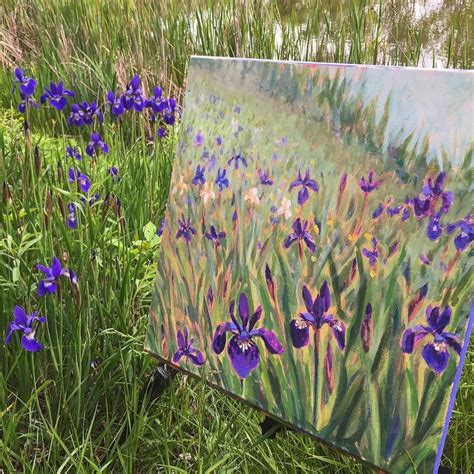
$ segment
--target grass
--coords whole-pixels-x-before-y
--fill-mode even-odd
[[[288,59],[415,65],[424,57],[427,66],[433,53],[445,67],[472,68],[471,12],[468,2],[452,2],[420,19],[415,19],[413,3],[315,2],[308,6],[311,16],[269,3],[232,1],[186,5],[168,1],[155,7],[149,2],[4,1],[1,6],[0,71],[0,181],[7,181],[11,198],[0,202],[0,311],[4,335],[15,303],[40,310],[49,320],[37,333],[47,347],[34,355],[20,351],[18,342],[0,350],[0,468],[8,472],[148,472],[153,471],[362,472],[364,467],[305,436],[289,431],[270,441],[259,436],[258,423],[262,415],[183,375],[177,377],[171,389],[145,410],[138,403],[141,385],[156,363],[142,350],[159,246],[148,237],[150,226],[160,223],[167,197],[175,143],[174,136],[152,146],[146,145],[147,125],[130,117],[123,128],[113,127],[108,120],[101,131],[112,148],[108,158],[102,157],[88,170],[93,178],[94,187],[103,197],[108,192],[120,197],[122,206],[83,206],[78,231],[66,230],[59,203],[79,200],[78,192],[65,182],[64,148],[67,142],[85,143],[86,134],[66,127],[51,109],[41,109],[30,118],[32,135],[25,141],[11,89],[11,67],[20,64],[38,79],[41,86],[60,77],[83,99],[103,99],[106,89],[122,87],[135,71],[141,75],[148,90],[157,82],[181,99],[189,54],[230,55]],[[472,384],[474,357],[469,351],[442,464],[467,472],[472,465],[473,397]],[[49,262],[54,252],[79,273],[79,290],[65,283],[58,297],[38,300],[35,288],[40,277],[34,265]],[[114,184],[105,171],[114,163],[121,169],[122,181]],[[125,427],[131,431],[124,446],[117,442]],[[35,161],[36,144],[40,155]]]

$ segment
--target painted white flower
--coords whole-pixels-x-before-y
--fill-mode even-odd
[[[288,198],[284,197],[283,198],[281,204],[281,205],[277,210],[277,215],[280,216],[284,216],[285,219],[289,219],[292,215],[291,206],[291,202]]]
[[[181,197],[189,188],[189,186],[188,184],[184,182],[184,178],[185,177],[181,176],[179,181],[174,187],[172,192],[174,194],[178,192]]]
[[[258,205],[260,201],[258,194],[258,188],[256,187],[252,187],[254,188],[250,188],[244,196],[244,200],[249,202],[254,205]]]
[[[214,183],[206,182],[204,185],[203,189],[201,190],[200,195],[205,205],[207,204],[209,200],[214,200],[216,196],[214,190]]]

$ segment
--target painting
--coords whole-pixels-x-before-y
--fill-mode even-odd
[[[392,472],[437,472],[472,327],[473,197],[473,72],[405,68],[191,57],[166,216],[158,231],[162,239],[146,344],[148,352],[288,424],[375,467]]]

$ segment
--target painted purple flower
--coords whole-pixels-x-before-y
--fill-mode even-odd
[[[313,299],[310,291],[304,284],[302,292],[303,300],[307,311],[299,313],[299,317],[293,319],[290,323],[290,330],[293,346],[299,348],[309,345],[309,327],[312,327],[314,331],[319,331],[325,323],[331,328],[337,343],[340,350],[343,350],[345,346],[345,335],[346,329],[344,323],[334,318],[333,315],[326,313],[329,311],[331,303],[329,287],[326,281],[321,287],[318,295]]]
[[[284,247],[289,248],[294,242],[298,242],[299,246],[301,242],[304,242],[312,254],[316,250],[315,243],[311,235],[307,230],[309,224],[308,221],[303,221],[299,218],[297,218],[292,225],[293,233],[290,233],[286,238],[284,242]]]
[[[380,203],[378,207],[373,211],[372,215],[372,219],[377,219],[382,214],[385,209],[385,205],[382,203]]]
[[[188,244],[191,240],[191,236],[196,234],[196,229],[191,226],[191,223],[190,218],[186,220],[186,218],[182,214],[182,219],[178,220],[179,228],[176,234],[176,239],[183,238]]]
[[[240,163],[246,168],[248,167],[247,162],[245,158],[240,154],[234,154],[227,162],[227,163],[230,167],[231,163],[233,163],[234,169],[239,169],[239,163]]]
[[[442,234],[443,229],[443,225],[441,221],[441,215],[442,214],[438,213],[432,217],[429,222],[427,228],[426,232],[429,239],[434,241],[435,240],[439,239]]]
[[[167,219],[163,218],[157,230],[156,235],[160,237],[162,236],[164,229],[166,225],[166,220]]]
[[[185,327],[182,333],[178,328],[177,333],[177,337],[178,347],[172,358],[173,363],[177,364],[183,357],[189,360],[196,366],[202,366],[205,362],[205,358],[202,352],[193,346],[194,339],[192,338],[188,340],[188,331]]]
[[[362,250],[362,255],[368,259],[369,261],[369,265],[373,267],[374,266],[375,266],[378,260],[379,255],[377,246],[378,242],[376,238],[374,238],[376,237],[372,238],[372,249],[364,248]]]
[[[64,274],[64,270],[58,258],[54,256],[51,263],[51,266],[49,267],[39,264],[36,268],[40,271],[44,273],[45,277],[39,282],[38,287],[38,293],[40,297],[49,294],[55,293],[57,289],[57,284],[60,276]]]
[[[49,89],[45,87],[45,93],[40,97],[41,105],[48,101],[50,105],[58,110],[62,110],[66,107],[67,103],[66,97],[74,97],[74,92],[64,88],[62,82],[59,82],[57,85],[51,81]]]
[[[22,100],[20,102],[17,107],[18,112],[22,113],[22,114],[26,113],[26,111],[28,107],[32,107],[36,109],[40,108],[39,107],[37,102],[33,97],[24,95],[22,92],[20,95]]]
[[[406,198],[404,202],[404,203],[391,207],[387,208],[387,214],[391,217],[398,215],[401,213],[402,217],[401,218],[402,222],[404,222],[409,218],[410,214],[410,210],[414,204],[413,200],[407,197]]]
[[[269,174],[269,171],[266,171],[266,172],[260,169],[256,171],[258,172],[257,173],[259,178],[262,185],[271,185],[275,182],[271,178]]]
[[[456,230],[459,232],[454,241],[455,246],[458,251],[464,251],[474,239],[474,223],[469,213],[464,219],[447,225],[446,229],[449,234]]]
[[[68,207],[68,213],[66,217],[66,222],[67,226],[71,229],[76,229],[78,225],[75,204],[73,203],[69,203],[67,207]]]
[[[138,75],[135,75],[131,80],[127,86],[127,88],[123,94],[121,99],[123,107],[127,110],[133,109],[138,112],[141,112],[146,105],[147,102],[143,96],[142,90],[140,86],[140,79]]]
[[[208,240],[212,241],[215,245],[215,247],[219,247],[221,244],[221,240],[225,239],[226,235],[225,231],[217,232],[217,231],[214,225],[210,225],[210,232],[205,232],[205,236]]]
[[[19,85],[20,92],[24,97],[28,97],[34,94],[36,86],[36,80],[32,78],[25,76],[24,71],[18,68],[15,68],[15,78],[14,83]]]
[[[219,191],[221,191],[225,188],[229,188],[229,181],[227,177],[226,176],[226,169],[222,169],[222,172],[220,168],[217,171],[216,179],[215,180],[215,184],[219,187]]]
[[[201,184],[201,185],[205,183],[206,180],[204,174],[205,168],[198,165],[195,172],[195,175],[192,180],[192,184],[197,185]]]
[[[116,94],[115,95],[113,91],[108,91],[106,97],[107,101],[110,106],[110,108],[112,115],[116,116],[120,116],[125,113],[125,109],[123,105],[122,100],[120,95]]]
[[[83,160],[82,159],[82,157],[79,151],[78,147],[74,147],[68,146],[66,148],[66,158],[74,158],[79,161]]]
[[[90,136],[90,141],[85,149],[86,154],[92,157],[96,153],[101,150],[103,153],[108,154],[109,150],[109,146],[104,142],[103,142],[99,133],[93,132]]]
[[[450,356],[448,349],[450,347],[460,355],[461,349],[461,340],[459,336],[453,333],[443,332],[450,321],[452,312],[450,306],[445,306],[443,310],[438,306],[433,307],[429,305],[426,310],[427,326],[419,325],[405,330],[403,334],[401,344],[403,353],[411,354],[417,343],[429,335],[432,341],[424,345],[422,355],[429,368],[437,374],[441,373],[446,369]]]
[[[22,335],[21,342],[23,348],[27,351],[32,352],[36,352],[42,349],[42,345],[35,337],[37,325],[35,322],[42,323],[46,322],[46,318],[38,316],[38,311],[35,311],[29,315],[28,315],[23,307],[16,305],[13,311],[14,319],[10,323],[8,332],[5,341],[5,345],[10,344],[14,331],[21,331]]]
[[[218,146],[221,146],[222,145],[222,141],[223,141],[221,136],[217,136],[215,140],[215,144]]]
[[[90,190],[91,185],[90,181],[87,175],[80,172],[71,167],[69,167],[68,172],[68,180],[70,183],[74,182],[78,182],[80,186],[81,191],[86,193]]]
[[[374,170],[370,170],[367,178],[363,177],[359,180],[359,186],[362,191],[367,194],[377,189],[381,186],[382,182],[382,180],[376,181],[374,179],[375,175],[375,171]]]
[[[444,187],[446,180],[447,175],[446,172],[440,172],[436,179],[434,181],[430,176],[426,181],[424,187],[423,185],[422,193],[426,198],[435,203],[439,200],[441,201],[441,205],[440,212],[444,214],[448,212],[453,200],[453,193],[449,191],[445,191]]]
[[[291,190],[295,187],[302,187],[298,193],[298,204],[302,205],[308,200],[309,196],[308,188],[315,192],[319,192],[319,187],[316,181],[310,178],[310,172],[308,168],[305,173],[303,178],[299,169],[297,179],[292,182],[290,186],[289,190]]]
[[[251,317],[246,293],[240,293],[238,312],[241,321],[240,324],[234,314],[235,303],[232,299],[229,309],[230,321],[221,324],[217,327],[213,337],[212,346],[215,353],[219,354],[224,350],[227,340],[227,332],[231,332],[232,336],[227,347],[229,359],[234,370],[241,379],[245,379],[259,364],[260,360],[260,352],[258,346],[256,345],[255,338],[261,337],[266,348],[271,354],[283,354],[284,349],[278,340],[276,334],[272,331],[262,327],[258,329],[254,329],[256,324],[261,318],[262,310],[261,304],[256,308]]]
[[[204,141],[204,137],[201,131],[202,130],[199,130],[194,139],[194,144],[197,146],[202,146],[202,145]]]

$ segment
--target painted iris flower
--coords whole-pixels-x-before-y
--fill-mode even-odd
[[[92,157],[99,151],[101,151],[107,155],[109,151],[109,145],[102,140],[100,134],[93,132],[90,136],[90,141],[85,149],[86,154]]]
[[[216,179],[215,180],[215,184],[219,187],[219,191],[221,191],[225,188],[229,188],[229,181],[227,177],[226,176],[226,169],[222,169],[221,171],[220,167],[217,171]]]
[[[25,75],[23,70],[15,67],[15,78],[14,83],[19,84],[19,88],[20,92],[24,97],[28,97],[34,94],[36,86],[36,80]]]
[[[307,311],[301,312],[297,318],[293,319],[290,323],[290,330],[293,346],[296,348],[306,347],[309,343],[309,330],[310,326],[317,333],[325,324],[330,327],[340,350],[345,349],[345,335],[346,329],[344,323],[336,319],[332,315],[328,313],[331,304],[330,291],[327,282],[323,282],[318,295],[313,299],[310,290],[304,285],[302,291],[303,300]]]
[[[206,180],[204,174],[205,168],[198,165],[195,172],[195,175],[192,180],[192,184],[195,185],[204,184]]]
[[[402,337],[401,347],[404,353],[411,354],[419,342],[427,336],[432,340],[423,346],[422,356],[429,368],[438,375],[446,369],[450,357],[449,348],[460,354],[462,348],[460,337],[454,333],[444,332],[444,330],[450,321],[452,312],[450,306],[445,306],[443,310],[438,306],[432,307],[431,305],[426,308],[426,314],[427,326],[419,325],[405,330]]]
[[[375,266],[378,260],[379,255],[378,250],[378,242],[377,240],[374,236],[372,239],[372,247],[371,249],[365,248],[362,249],[362,255],[367,258],[371,267]]]
[[[191,236],[196,234],[196,228],[192,227],[190,218],[186,220],[186,219],[183,214],[181,219],[178,220],[179,228],[176,234],[176,239],[183,238],[188,244],[191,240]]]
[[[442,234],[443,229],[443,225],[441,221],[441,213],[438,213],[432,217],[429,222],[427,228],[426,232],[429,239],[434,241],[435,240],[439,239]]]
[[[298,192],[298,196],[297,200],[299,205],[303,205],[307,201],[309,197],[309,193],[308,188],[315,192],[319,192],[319,186],[316,181],[310,178],[310,173],[309,169],[307,169],[304,176],[301,175],[301,171],[298,171],[298,176],[290,185],[289,191],[296,187],[301,187],[300,191]]]
[[[257,338],[261,338],[270,354],[276,354],[280,355],[284,353],[284,349],[278,340],[274,332],[263,327],[255,329],[256,323],[260,320],[262,313],[262,308],[260,304],[256,309],[254,313],[250,316],[250,312],[247,297],[245,293],[240,293],[238,311],[240,319],[240,324],[234,314],[235,301],[231,301],[229,309],[230,321],[221,324],[217,327],[213,337],[212,346],[215,353],[219,354],[224,350],[227,340],[227,332],[231,332],[232,336],[227,347],[228,355],[232,366],[237,375],[243,380],[259,365],[260,359],[260,351],[255,341]]]
[[[72,91],[64,88],[62,82],[57,83],[51,82],[48,90],[45,86],[45,93],[40,97],[41,105],[48,101],[50,105],[58,110],[62,110],[66,107],[67,103],[66,97],[73,97],[76,95]]]
[[[230,167],[231,163],[233,163],[234,169],[239,169],[239,163],[240,163],[246,168],[248,167],[247,162],[245,158],[240,154],[234,154],[227,162],[227,163]]]
[[[177,333],[177,337],[178,347],[172,358],[173,363],[177,364],[182,358],[189,360],[196,366],[202,366],[205,362],[205,358],[202,352],[193,346],[194,339],[192,338],[188,339],[188,331],[185,327],[182,333],[178,328]]]
[[[221,240],[225,239],[226,235],[225,231],[222,231],[218,232],[213,224],[210,227],[210,231],[204,234],[206,238],[214,243],[215,247],[219,247],[221,244]]]
[[[32,352],[36,352],[42,349],[42,344],[37,340],[35,336],[37,324],[34,323],[45,323],[46,318],[38,316],[38,310],[30,314],[27,314],[24,308],[20,306],[15,306],[13,311],[14,319],[10,322],[9,329],[5,340],[5,344],[8,345],[11,341],[14,332],[21,331],[22,335],[21,342],[23,348],[27,351]]]
[[[36,268],[40,271],[44,273],[44,278],[39,282],[38,287],[38,293],[40,297],[41,297],[47,294],[51,294],[57,291],[58,282],[60,277],[65,274],[65,269],[63,269],[60,260],[55,256],[54,256],[51,263],[51,266],[49,267],[39,264]]]
[[[308,221],[302,221],[298,217],[294,222],[292,226],[293,232],[289,234],[286,238],[284,242],[284,247],[289,248],[293,243],[298,242],[298,245],[301,245],[301,242],[304,242],[311,253],[314,253],[316,248],[315,243],[313,239],[307,229],[309,224]]]
[[[256,171],[258,172],[257,173],[259,178],[262,185],[271,185],[274,183],[273,179],[271,179],[269,171],[266,171],[266,172],[260,169]]]
[[[359,186],[362,191],[367,194],[372,192],[380,187],[382,183],[382,180],[377,180],[379,181],[374,180],[375,175],[375,171],[374,170],[370,170],[368,174],[367,178],[363,177],[359,180]]]
[[[474,239],[474,221],[473,223],[470,213],[464,219],[447,225],[446,229],[449,234],[456,230],[460,233],[454,238],[454,243],[457,250],[461,251],[465,250]]]
[[[391,217],[398,215],[401,213],[401,218],[402,222],[405,222],[410,216],[410,209],[412,208],[413,204],[413,200],[408,197],[406,197],[404,203],[402,204],[397,205],[393,207],[387,208],[387,214]]]

